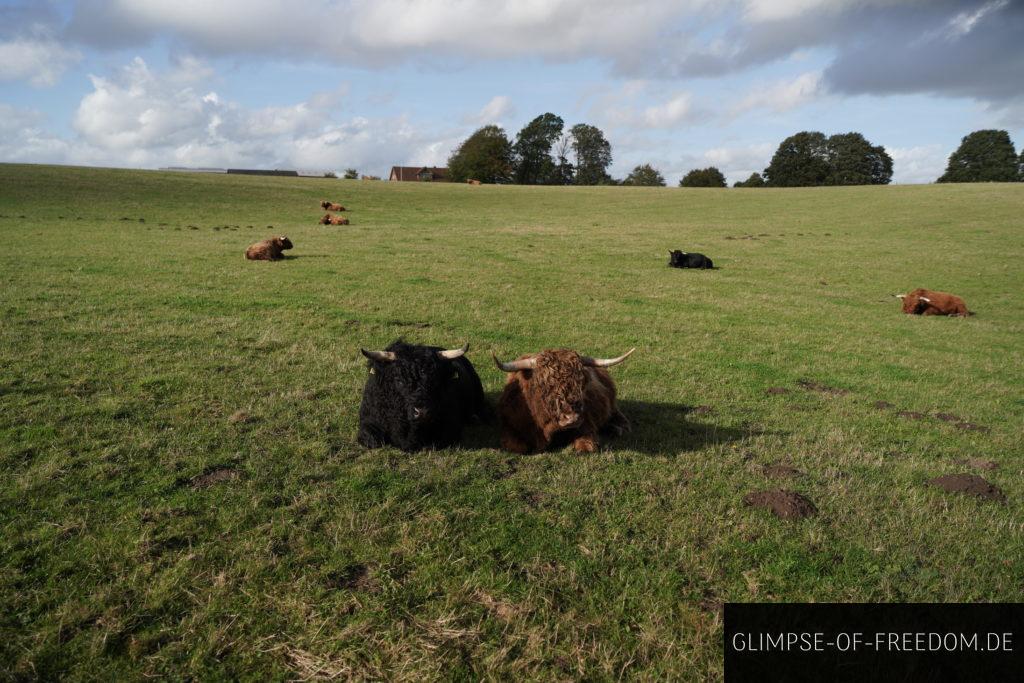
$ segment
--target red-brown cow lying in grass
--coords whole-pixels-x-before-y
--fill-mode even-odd
[[[320,203],[321,208],[328,211],[346,211],[345,207],[339,204],[330,202],[325,200]]]
[[[617,435],[629,430],[629,421],[617,408],[615,384],[606,369],[625,360],[635,349],[614,359],[592,359],[567,349],[554,349],[504,363],[494,357],[497,366],[508,373],[506,385],[498,401],[502,448],[517,453],[535,452],[571,443],[577,452],[594,452],[598,446],[598,434],[602,432]]]
[[[245,253],[246,258],[252,260],[279,260],[283,259],[282,251],[293,248],[292,242],[285,236],[271,238],[258,242],[248,247]]]
[[[928,315],[966,316],[971,315],[963,299],[953,294],[920,288],[904,295],[894,295],[902,300],[902,311],[907,314]]]
[[[334,216],[330,214],[326,214],[320,219],[319,223],[323,225],[348,225],[349,221],[346,217],[340,216]]]

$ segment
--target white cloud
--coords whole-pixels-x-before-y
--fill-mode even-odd
[[[893,182],[903,184],[926,183],[934,182],[945,170],[948,156],[951,151],[938,144],[933,144],[902,148],[898,147],[886,149],[893,160]]]
[[[990,13],[1001,10],[1009,4],[1009,0],[993,0],[985,4],[973,12],[962,12],[958,14],[949,21],[947,28],[949,37],[954,38],[959,38],[966,35],[971,32],[977,23]]]
[[[73,119],[74,137],[62,138],[45,131],[42,114],[0,103],[0,158],[7,160],[139,167],[182,166],[265,167],[337,170],[354,166],[367,173],[382,174],[392,164],[443,164],[452,147],[467,133],[463,127],[429,131],[403,115],[373,119],[344,113],[341,103],[346,87],[313,94],[305,101],[290,105],[250,109],[228,101],[207,87],[215,74],[202,62],[187,60],[164,71],[154,71],[139,57],[110,76],[90,76],[93,90],[82,99]]]
[[[760,86],[741,99],[731,110],[734,115],[757,109],[765,108],[777,113],[788,111],[803,105],[818,98],[823,95],[822,76],[821,71],[812,71],[800,75],[793,79],[780,81]]]
[[[494,124],[499,125],[510,117],[514,115],[515,109],[510,98],[504,95],[499,95],[493,97],[475,116],[467,117],[467,121],[479,125],[485,125]]]
[[[69,65],[80,60],[82,55],[76,50],[67,48],[54,40],[47,38],[18,38],[0,41],[0,81],[25,80],[37,87],[53,86]]]
[[[593,103],[589,107],[590,116],[599,122],[615,127],[647,129],[671,129],[701,119],[705,112],[694,105],[692,93],[685,91],[678,91],[653,104],[644,104],[660,94],[658,83],[642,80],[630,80],[617,87],[609,89],[591,90],[583,99],[583,103],[589,100]]]

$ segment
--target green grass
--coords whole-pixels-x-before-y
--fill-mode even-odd
[[[380,678],[515,679],[718,678],[721,674],[722,601],[1021,601],[1024,548],[1021,424],[1024,417],[1024,184],[764,190],[475,187],[0,165],[0,584],[0,678],[136,679],[155,675],[208,679]],[[366,369],[358,347],[382,347],[396,337],[453,347],[466,341],[492,402],[504,380],[489,360],[562,345],[602,357],[639,349],[612,372],[634,431],[589,457],[566,451],[521,457],[499,451],[494,427],[472,427],[462,448],[413,454],[364,450],[355,443],[358,404]],[[968,319],[904,317],[890,294],[920,286],[957,292],[978,315]],[[974,471],[962,458],[995,460],[998,470],[979,472],[1006,492],[1006,505],[946,493],[925,485],[935,475]],[[742,504],[746,492],[788,487],[814,500],[820,515],[789,523]],[[293,239],[293,257],[278,264],[243,260],[246,245],[277,233]],[[665,268],[668,248],[705,252],[721,269],[694,273]],[[327,198],[351,207],[351,227],[318,227],[318,201]],[[954,413],[989,431],[965,431],[932,417],[918,421],[896,416],[896,410]],[[761,467],[786,462],[806,474],[792,481],[767,480]],[[839,396],[798,387],[802,378],[848,390]],[[222,481],[196,479],[226,467]]]

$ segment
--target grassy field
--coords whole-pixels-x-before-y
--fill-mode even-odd
[[[0,679],[132,680],[155,675],[208,679],[388,678],[394,680],[720,678],[724,601],[1024,601],[1024,445],[1024,184],[769,190],[477,187],[0,165],[0,588]],[[363,450],[354,441],[365,366],[358,347],[381,347],[398,337],[452,347],[466,342],[492,402],[505,379],[489,360],[563,345],[597,357],[639,350],[612,373],[634,431],[587,457],[564,451],[521,457],[500,451],[494,426],[473,426],[462,448],[413,454]],[[978,315],[967,319],[904,317],[891,294],[920,286],[957,292]],[[818,515],[790,522],[742,503],[750,491],[792,489],[814,502]],[[978,473],[1006,493],[1005,503],[945,492],[927,484],[933,476]],[[282,263],[247,262],[241,254],[252,241],[287,234],[296,246]],[[706,252],[721,269],[698,272],[666,268],[668,248]],[[350,227],[318,226],[321,198],[350,206]]]

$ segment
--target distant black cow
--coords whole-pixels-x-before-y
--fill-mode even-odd
[[[669,250],[670,260],[668,264],[670,267],[683,268],[691,268],[710,269],[714,267],[711,259],[702,254],[693,252],[689,253],[676,250]]]
[[[475,416],[483,421],[489,419],[491,413],[485,398],[480,380],[471,362],[464,356],[469,344],[459,349],[446,350],[439,347],[411,345],[397,339],[383,351],[360,350],[369,360],[369,375],[365,384],[359,417],[358,442],[369,448],[393,445],[405,451],[452,445],[460,439],[464,423]]]

